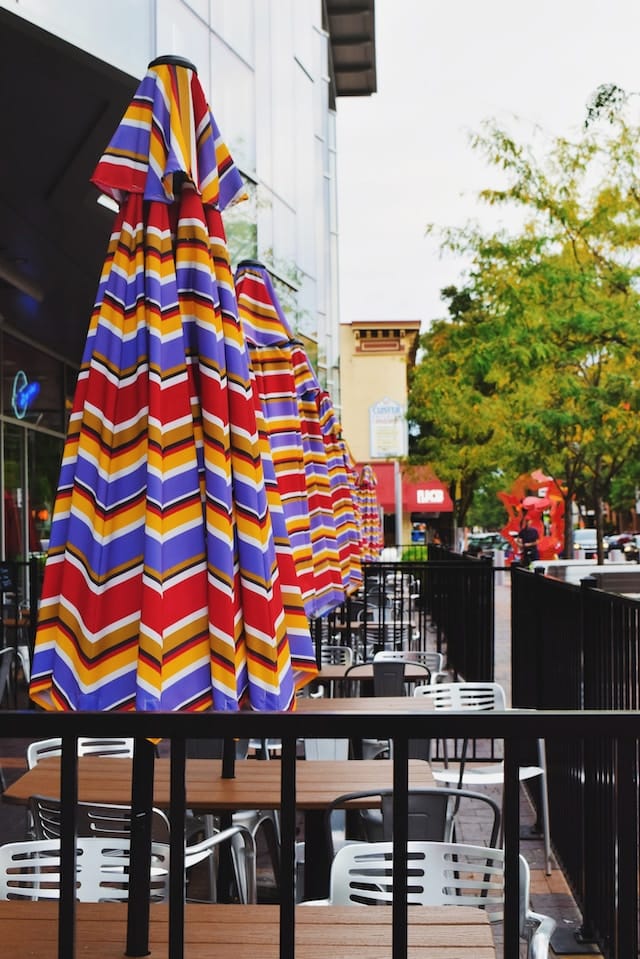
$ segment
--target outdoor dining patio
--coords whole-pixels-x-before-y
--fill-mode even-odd
[[[351,760],[345,763],[345,770],[340,779],[332,782],[327,775],[327,767],[321,763],[308,773],[313,777],[308,781],[307,770],[313,763],[301,763],[298,758],[296,780],[295,818],[289,828],[293,830],[293,864],[294,900],[299,900],[299,890],[294,887],[303,878],[305,866],[321,861],[324,840],[314,843],[313,838],[325,837],[323,808],[331,797],[344,793],[382,788],[386,783],[381,773],[389,766],[390,772],[386,784],[395,786],[398,773],[392,770],[393,764],[380,759],[363,763]],[[363,732],[362,721],[366,724],[366,738],[387,739],[396,718],[413,714],[412,734],[415,732],[416,714],[432,721],[433,713],[419,699],[405,696],[401,706],[383,698],[376,700],[364,697],[341,701],[340,697],[326,703],[326,697],[302,697],[295,715],[287,717],[267,716],[260,717],[260,733],[267,735],[269,739],[284,742],[281,729],[278,736],[273,729],[266,729],[264,723],[283,719],[285,723],[292,720],[296,729],[296,756],[300,756],[300,742],[304,737],[304,723],[320,719],[323,734],[327,735],[331,732],[327,725],[329,715],[333,723],[339,723],[340,736],[352,731],[356,741]],[[235,764],[236,778],[225,782],[220,775],[221,766],[216,773],[212,763],[209,771],[202,775],[188,771],[200,768],[193,760],[187,760],[187,808],[193,806],[193,811],[205,806],[218,805],[220,813],[228,803],[237,808],[253,808],[258,805],[283,809],[281,790],[292,786],[282,785],[280,778],[282,759],[264,763],[251,758]],[[518,787],[514,793],[519,823],[517,847],[526,856],[532,867],[532,901],[548,904],[555,898],[553,912],[567,925],[575,929],[579,926],[580,917],[563,877],[554,861],[552,876],[545,876],[542,840],[532,830],[536,817],[528,796]],[[15,757],[10,768],[5,769],[6,779],[15,781],[9,787],[5,802],[0,807],[0,820],[8,816],[21,832],[12,834],[12,840],[25,833],[25,802],[33,790],[39,793],[51,791],[55,782],[59,782],[59,760],[48,760],[24,775],[18,775],[19,757]],[[116,770],[124,765],[121,760],[111,760],[108,779],[100,772],[92,771],[83,760],[79,766],[78,796],[80,800],[95,799],[99,793],[102,801],[127,801],[130,791],[130,765],[122,780]],[[272,903],[277,907],[287,893],[287,880],[284,873],[277,882],[263,837],[258,836],[258,886],[263,904]],[[459,841],[487,844],[491,825],[476,809],[472,814],[461,807],[457,824]],[[160,747],[161,758],[156,760],[156,788],[161,789],[157,797],[165,807],[170,806],[169,760],[172,740],[164,737]],[[488,924],[487,930],[498,956],[502,955],[505,925],[501,922]],[[299,925],[300,904],[295,909],[297,934],[303,935],[295,953],[305,956],[304,943],[312,941]],[[504,625],[496,631],[497,672],[504,668],[502,664],[505,653],[502,649]],[[260,773],[243,799],[241,793],[247,787],[243,769],[252,767]],[[419,780],[411,781],[413,785],[432,787],[434,783],[431,772],[426,769]],[[184,940],[186,955],[198,955],[198,951],[190,952],[189,940],[192,919],[188,919]],[[320,884],[309,886],[309,896],[321,898],[328,890]],[[305,851],[303,866],[298,865],[300,841],[312,839]],[[78,935],[82,938],[82,930],[86,928],[83,912],[78,912]],[[46,721],[55,718],[29,713],[29,722]],[[475,944],[480,944],[479,930],[472,927],[473,931],[467,933]],[[280,821],[282,843],[286,842],[286,815]],[[428,645],[435,645],[436,630],[427,630]],[[206,872],[201,865],[200,887],[206,890]],[[375,778],[366,780],[366,768],[375,770]],[[160,929],[153,920],[152,943]],[[490,788],[490,792],[500,801],[500,789]],[[463,943],[456,938],[453,944],[457,949],[463,948]],[[236,716],[236,720],[241,722],[256,717]],[[355,766],[361,766],[358,775],[348,772]],[[215,800],[216,789],[223,789],[220,800]],[[197,880],[190,879],[191,888],[197,888]],[[102,760],[96,759],[89,764],[96,767]],[[313,729],[314,738],[318,739],[318,726]],[[420,767],[420,761],[413,761],[413,769]],[[505,807],[505,824],[510,815]],[[318,682],[324,686],[321,670]],[[95,788],[90,785],[95,774],[96,778]],[[432,768],[437,769],[442,765],[436,761]],[[191,915],[192,906],[188,906],[187,916]],[[351,731],[351,724],[354,720],[357,726]],[[440,737],[434,735],[431,739],[436,742]],[[160,935],[168,934],[168,926],[164,926],[165,932]],[[204,799],[198,799],[198,788]],[[109,721],[117,717],[101,717]],[[379,710],[372,715],[371,708]],[[268,921],[274,921],[272,912]],[[273,932],[274,942],[279,941]],[[90,717],[92,724],[97,717]],[[282,861],[286,864],[286,853]],[[46,908],[51,911],[50,902]],[[126,930],[124,919],[122,929]],[[453,934],[450,927],[447,934]],[[432,943],[431,937],[425,942]],[[197,720],[205,717],[192,717]],[[282,756],[282,745],[279,752]]]
[[[294,913],[289,911],[293,904],[288,904],[288,896],[295,891],[294,872],[288,876],[287,863],[295,867],[298,819],[296,810],[304,811],[305,806],[320,811],[330,799],[343,792],[378,790],[386,784],[394,786],[394,796],[406,795],[407,786],[431,786],[433,782],[428,765],[418,761],[409,761],[405,771],[408,779],[404,781],[402,756],[402,741],[410,730],[406,720],[413,720],[411,732],[415,731],[415,717],[408,711],[397,710],[384,717],[377,713],[332,714],[330,708],[324,713],[301,713],[297,715],[266,715],[259,717],[261,725],[268,721],[270,733],[279,732],[283,745],[283,759],[264,762],[252,760],[245,761],[254,771],[246,770],[251,780],[256,775],[262,787],[258,790],[245,779],[245,765],[236,764],[236,778],[224,783],[220,766],[203,760],[187,761],[185,778],[186,794],[183,799],[183,809],[192,807],[197,812],[204,805],[215,813],[218,802],[221,807],[233,806],[240,809],[260,801],[263,806],[272,806],[280,810],[282,865],[279,887],[280,917],[286,923],[280,932],[280,943]],[[343,769],[337,780],[333,771],[340,764],[320,761],[313,762],[297,760],[295,772],[290,768],[290,729],[295,728],[295,742],[299,739],[298,733],[313,734],[313,738],[324,738],[324,734],[334,737],[338,731],[360,733],[364,722],[374,735],[382,735],[383,729],[393,734],[395,749],[394,761],[342,761]],[[127,797],[131,772],[131,760],[89,757],[78,760],[78,796],[80,800],[95,800],[98,789],[102,800],[123,800]],[[60,782],[60,761],[53,758],[43,760],[9,786],[5,796],[7,802],[24,804],[32,788],[53,791],[55,784]],[[159,758],[156,762],[156,789],[153,800],[168,809],[169,817],[172,822],[176,814],[175,776]],[[190,735],[207,727],[201,722],[192,722],[206,717],[178,716],[163,716],[158,718],[158,732],[167,733],[164,722],[170,718],[172,730],[181,729]],[[314,855],[311,830],[322,829],[322,816],[315,825],[305,817],[304,836],[307,862],[312,863]],[[255,731],[257,716],[245,715],[219,717],[222,728],[229,726],[228,719],[241,732],[248,732],[244,719],[248,720]],[[70,729],[69,719],[76,725],[77,716],[55,716],[49,730],[57,732]],[[394,813],[400,820],[394,820],[394,841],[402,841],[402,812],[400,807]],[[449,935],[454,936],[453,947],[458,948],[463,944],[455,935],[462,935],[466,920],[463,909],[458,934],[449,928]],[[294,906],[296,935],[305,928],[306,918],[299,919],[301,906]],[[95,731],[95,722],[107,717],[85,716],[83,724],[88,733]],[[30,733],[42,716],[33,713],[26,716],[25,730]],[[395,903],[402,905],[400,872],[394,879]],[[175,736],[162,736],[171,742],[172,756],[180,744]],[[312,898],[320,898],[329,891],[318,888],[309,890]],[[424,947],[432,942],[428,935],[425,940],[417,932],[416,947],[421,941]],[[62,794],[68,797],[68,786],[65,782],[63,759]],[[413,911],[409,915],[409,942],[413,941],[412,925]],[[78,935],[86,912],[79,909],[76,914],[80,923]],[[115,733],[115,724],[107,721],[106,733]],[[73,804],[70,798],[65,800],[62,807],[72,811]],[[119,720],[119,726],[125,717],[109,716],[108,720]],[[170,910],[175,905],[180,915],[180,907],[170,899]],[[185,932],[184,944],[189,942],[190,932]],[[222,791],[216,801],[215,793],[219,787]],[[189,720],[187,729],[180,721]],[[173,756],[172,763],[180,760],[179,756]],[[123,910],[122,929],[126,926]],[[169,775],[173,776],[173,787],[169,782]],[[100,765],[109,767],[108,774]],[[388,768],[387,779],[382,773]],[[36,909],[34,915],[41,915],[40,910]],[[292,955],[286,950],[280,955]],[[308,941],[305,932],[302,942]],[[24,815],[21,821],[24,829],[25,820]],[[100,915],[94,909],[93,916]],[[301,956],[306,954],[302,946]],[[270,921],[275,921],[272,912]],[[67,928],[63,917],[63,928]],[[203,799],[198,798],[200,790]],[[265,770],[266,780],[261,771]],[[286,796],[293,797],[287,802]],[[60,725],[60,720],[68,720]],[[293,854],[293,862],[288,858]]]

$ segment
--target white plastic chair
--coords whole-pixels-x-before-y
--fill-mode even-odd
[[[6,691],[8,693],[16,679],[17,667],[19,663],[22,670],[24,681],[28,687],[30,680],[30,660],[28,647],[24,644],[20,644],[16,647],[11,645],[0,648],[0,703],[4,697]]]
[[[9,690],[11,679],[11,668],[13,660],[14,650],[12,646],[0,648],[0,703],[4,697],[5,692]]]
[[[264,828],[275,874],[279,871],[279,828],[276,815],[273,811],[247,810],[235,813],[232,825],[247,828],[255,839],[259,830]],[[134,738],[101,738],[79,737],[78,742],[78,756],[96,755],[106,758],[133,758]],[[27,748],[27,765],[30,770],[42,758],[61,755],[62,743],[60,737],[32,742]],[[189,817],[189,834],[193,835],[199,831],[205,837],[205,841],[217,835],[217,823],[215,817],[206,814],[200,817]],[[26,830],[28,835],[34,835],[34,825],[29,816]],[[213,870],[210,870],[210,879],[212,886],[214,881]],[[240,850],[236,841],[236,854],[240,856]],[[196,844],[190,844],[189,848],[195,848]],[[245,755],[248,741],[244,745]]]
[[[0,899],[58,899],[60,894],[60,841],[55,839],[8,843],[0,848]],[[81,837],[76,840],[76,896],[79,901],[94,902],[128,899],[130,840],[124,837]],[[250,903],[256,903],[255,868],[255,845],[249,832],[242,827],[234,826],[201,842],[202,858],[210,857],[221,844],[239,835],[243,837],[246,853],[244,861],[246,879],[238,893]],[[166,901],[169,894],[169,844],[152,842],[151,853],[150,896],[153,901]]]
[[[497,683],[463,682],[459,683],[439,683],[417,686],[414,690],[414,696],[427,696],[431,698],[435,709],[486,711],[505,711],[507,707],[503,687]],[[504,785],[504,762],[470,768],[463,762],[458,770],[449,768],[433,771],[434,778],[439,782],[472,788],[489,785]],[[540,777],[541,783],[541,814],[547,875],[551,874],[551,851],[545,744],[543,739],[538,739],[538,765],[524,766],[519,769],[520,781]]]
[[[133,758],[134,742],[133,738],[78,737],[77,752],[78,756],[94,755],[109,758]],[[58,757],[62,755],[62,741],[59,737],[31,742],[27,747],[26,756],[27,765],[30,770],[43,758]]]
[[[98,755],[107,758],[133,758],[134,742],[133,738],[105,738],[79,737],[77,745],[77,756]],[[62,741],[60,737],[34,741],[28,745],[26,751],[26,760],[28,769],[32,769],[41,759],[52,757],[60,757],[62,753]],[[28,811],[25,832],[28,838],[35,835],[31,815]]]
[[[19,644],[17,647],[17,654],[19,662],[23,672],[24,680],[27,686],[30,684],[31,672],[31,661],[29,651],[29,647],[25,644]]]
[[[349,753],[349,739],[341,739],[306,738],[302,740],[304,751],[304,758],[309,761],[326,760],[347,760]],[[334,810],[330,816],[330,826],[334,848],[346,842],[345,836],[346,818],[344,810]],[[298,841],[295,845],[296,880],[300,885],[302,877],[305,858],[305,846],[304,841]]]
[[[349,745],[349,739],[324,739],[306,738],[302,740],[304,751],[304,755],[306,760],[344,760],[348,759]]]
[[[409,841],[407,847],[410,871],[409,905],[458,905],[502,908],[504,896],[504,853],[502,849],[458,843],[426,841]],[[334,905],[391,905],[393,893],[393,843],[388,842],[349,844],[338,850],[334,858],[331,870],[329,904]]]
[[[351,647],[343,645],[322,645],[320,653],[321,655],[321,664],[341,665],[350,666],[354,660],[353,651]]]
[[[321,665],[342,665],[348,668],[354,663],[354,654],[351,647],[343,645],[322,645],[320,652],[320,659]],[[335,684],[332,679],[328,684],[329,697],[333,697],[335,693]]]
[[[473,906],[489,910],[491,920],[501,919],[504,899],[504,850],[497,848],[457,843],[422,841],[409,841],[407,845],[408,866],[410,875],[407,899],[409,905],[447,906]],[[331,870],[329,899],[309,901],[304,905],[391,905],[393,894],[393,845],[390,841],[344,845],[335,855]],[[555,927],[554,919],[529,910],[529,864],[520,856],[519,912],[520,916],[520,935],[527,943],[527,959],[547,959],[549,939]]]
[[[124,805],[78,802],[76,809],[76,834],[83,838],[116,839],[128,839],[131,831],[131,807]],[[255,854],[255,841],[250,829],[240,823],[234,823],[235,834],[230,834],[236,883],[240,900],[244,902],[256,901],[246,897],[253,895],[251,883],[247,878],[247,870],[251,870],[251,859]],[[32,795],[29,802],[35,840],[59,840],[61,832],[61,800]],[[212,844],[208,841],[221,833],[212,827],[211,834],[202,841],[186,844],[185,849],[185,867],[186,871],[206,859],[211,859],[212,868],[209,875],[211,898],[215,900],[215,864],[211,858],[211,849],[219,844],[219,840]],[[167,845],[170,838],[170,823],[164,812],[153,807],[151,821],[151,835],[154,842]],[[253,845],[249,841],[246,834],[250,834]]]
[[[274,877],[278,882],[280,869],[280,832],[278,811],[270,809],[249,809],[234,811],[231,824],[243,826],[249,830],[256,842],[259,830],[263,833],[271,861]],[[191,836],[200,834],[206,837],[213,835],[220,826],[220,817],[210,813],[201,813],[187,810],[187,834]],[[250,749],[260,750],[265,758],[254,761],[270,761],[273,750],[281,750],[281,740],[244,739],[236,741],[235,755],[237,759],[246,759]],[[188,741],[187,754],[195,758],[221,758],[223,753],[222,739]],[[211,878],[212,884],[214,878],[212,873]]]
[[[519,899],[520,913],[520,936],[527,942],[528,952],[528,959],[548,959],[550,942],[551,937],[556,927],[555,919],[533,911],[529,908],[530,894],[530,871],[528,861],[521,855],[519,861],[519,869],[520,895]]]

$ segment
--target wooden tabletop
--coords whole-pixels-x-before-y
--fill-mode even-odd
[[[299,696],[296,702],[296,711],[303,713],[327,712],[333,715],[360,713],[411,714],[418,716],[425,713],[434,713],[434,708],[431,697],[419,697],[407,696],[387,697],[377,696],[339,697],[335,698],[325,697],[314,698],[305,696]]]
[[[236,760],[234,779],[222,779],[222,760],[188,759],[186,770],[186,798],[188,807],[196,810],[213,812],[226,810],[261,809],[279,809],[281,800],[281,764],[279,760],[262,761],[254,759]],[[347,792],[371,790],[393,786],[393,763],[387,760],[300,761],[296,765],[297,807],[302,810],[318,810],[326,808],[337,796]],[[85,756],[78,760],[79,783],[78,794],[79,801],[127,804],[131,802],[131,783],[132,759]],[[40,761],[6,789],[2,796],[3,801],[26,805],[31,794],[57,798],[60,790],[60,758],[48,758]],[[162,808],[169,807],[169,761],[166,757],[155,760],[154,804]],[[410,760],[409,781],[413,787],[432,787],[435,783],[429,764],[419,760]]]
[[[358,664],[358,671],[351,677],[345,677],[346,671],[352,667],[341,664],[322,664],[318,674],[313,681],[337,681],[345,679],[353,679],[354,682],[362,680],[366,681],[373,680],[373,664],[369,663]],[[424,668],[420,668],[420,664],[406,662],[404,677],[407,682],[428,682],[428,675]]]
[[[279,959],[279,912],[277,906],[186,904],[184,959],[203,959],[218,956],[236,959]],[[391,909],[354,906],[345,907],[323,906],[299,906],[296,911],[296,959],[374,959],[391,955]],[[496,952],[486,912],[472,907],[413,907],[409,910],[408,959],[495,959]],[[57,902],[3,901],[0,905],[0,921],[3,943],[3,959],[54,959],[57,955]],[[77,955],[96,959],[122,959],[126,940],[126,908],[120,903],[77,903]],[[150,905],[150,959],[167,959],[168,911],[166,905]]]

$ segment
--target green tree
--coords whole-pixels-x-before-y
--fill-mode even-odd
[[[449,301],[450,320],[437,321],[421,339],[424,358],[411,372],[408,408],[408,416],[413,425],[411,448],[413,458],[437,463],[438,474],[449,486],[456,505],[456,525],[464,526],[476,487],[495,465],[495,448],[503,448],[506,442],[501,427],[504,417],[502,400],[493,383],[485,376],[483,359],[478,348],[479,318],[472,294],[452,288],[443,291],[443,298]]]
[[[471,263],[463,288],[448,292],[450,318],[437,322],[424,339],[425,354],[413,381],[421,390],[410,402],[410,416],[416,420],[417,443],[445,476],[467,476],[474,489],[486,481],[487,471],[500,467],[508,475],[539,467],[562,483],[569,503],[575,496],[595,512],[601,544],[603,500],[609,498],[614,480],[624,474],[627,487],[640,479],[636,422],[640,401],[640,319],[638,233],[640,214],[640,165],[636,154],[640,131],[618,118],[605,130],[589,130],[578,143],[557,139],[543,160],[490,123],[473,143],[504,173],[505,187],[482,192],[487,203],[520,211],[518,230],[483,233],[473,225],[441,231],[442,246],[470,257]],[[425,385],[448,373],[447,396],[460,398],[454,411],[426,397]],[[483,449],[470,452],[467,444],[482,445]],[[458,424],[455,431],[448,428],[453,417]]]
[[[506,517],[504,506],[498,497],[498,493],[504,491],[505,479],[501,471],[495,471],[483,478],[474,492],[473,501],[467,515],[467,525],[472,527],[476,526],[487,530],[499,530],[504,526]]]

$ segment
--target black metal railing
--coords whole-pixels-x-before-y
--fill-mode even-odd
[[[449,665],[455,676],[468,681],[494,681],[494,635],[495,631],[494,574],[491,558],[458,553],[433,544],[429,548],[427,605],[437,632],[438,649],[445,639]]]
[[[640,660],[640,603],[630,597],[595,588],[597,580],[587,575],[580,585],[518,569],[512,574],[512,701],[514,706],[540,709],[609,710],[637,710],[640,702],[638,667]],[[597,736],[567,743],[554,737],[547,742],[551,832],[555,850],[583,915],[582,935],[597,942],[607,959],[622,959],[615,906],[618,895],[628,893],[618,888],[620,857],[637,857],[638,792],[621,793],[618,773],[622,752],[637,765],[637,742],[616,743]],[[632,851],[626,847],[629,843],[637,845]],[[573,815],[566,815],[568,802]],[[634,714],[640,730],[640,715]],[[630,829],[625,837],[625,821]]]
[[[637,914],[638,820],[637,813],[639,716],[632,712],[569,712],[443,713],[335,715],[330,708],[321,713],[128,714],[100,713],[43,714],[35,711],[0,713],[0,739],[19,734],[28,740],[59,735],[63,740],[61,784],[67,841],[63,841],[63,886],[70,891],[59,903],[60,958],[69,959],[74,955],[75,931],[73,812],[77,795],[77,736],[135,736],[137,742],[157,736],[170,743],[171,767],[170,822],[184,822],[185,794],[185,739],[276,737],[283,741],[281,787],[282,864],[280,910],[280,957],[295,959],[295,888],[294,884],[296,817],[296,738],[391,737],[394,743],[394,839],[396,860],[403,861],[407,833],[408,739],[428,738],[473,736],[504,740],[505,758],[504,812],[506,863],[504,955],[517,955],[519,935],[518,894],[519,812],[518,766],[524,744],[543,736],[549,743],[581,744],[585,757],[592,751],[605,751],[610,782],[596,781],[602,800],[596,812],[609,815],[606,832],[618,855],[609,862],[595,834],[587,846],[594,867],[585,871],[584,901],[588,906],[599,893],[595,869],[606,869],[611,875],[605,907],[607,929],[594,922],[593,928],[604,954],[611,959],[627,959],[638,954]],[[169,959],[181,959],[183,948],[184,893],[182,839],[172,844],[169,938]],[[398,895],[393,904],[393,959],[407,956],[407,898]],[[580,780],[581,789],[563,798],[565,824],[576,815],[575,800],[588,806],[591,776],[588,763]]]
[[[330,614],[314,622],[314,635],[319,658],[322,644],[333,643],[350,645],[361,659],[369,659],[380,649],[427,649],[432,647],[443,653],[454,678],[462,678],[468,681],[492,681],[494,677],[494,644],[495,622],[494,599],[494,572],[490,558],[460,554],[431,545],[428,560],[406,560],[398,562],[376,562],[363,564],[363,588]]]

